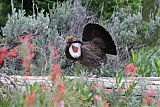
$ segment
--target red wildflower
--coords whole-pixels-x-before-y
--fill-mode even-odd
[[[102,101],[102,97],[97,95],[95,95],[94,98],[95,101],[100,102]]]
[[[4,63],[4,58],[0,58],[0,65],[3,65]]]
[[[108,105],[107,100],[104,100],[104,107],[109,107],[109,103]]]
[[[113,90],[111,89],[107,89],[105,92],[108,94],[112,94],[113,92]]]
[[[34,103],[36,99],[36,91],[31,91],[33,92],[29,92],[31,93],[26,97],[24,105],[24,107],[29,107],[34,104]]]
[[[27,44],[26,47],[27,48],[32,52],[34,52],[34,45],[32,44]]]
[[[157,102],[155,107],[160,107],[160,97]]]
[[[59,98],[63,97],[65,92],[64,91],[64,84],[63,83],[59,83],[57,86],[57,89]]]
[[[97,88],[96,84],[93,84],[91,88],[93,89],[97,89]]]
[[[31,79],[27,76],[25,76],[24,79],[25,81]]]
[[[44,91],[49,91],[50,89],[50,87],[45,85],[42,85],[41,90]]]
[[[55,96],[52,100],[52,103],[56,106],[54,107],[58,107],[60,100],[58,96]]]
[[[27,40],[30,41],[32,41],[33,37],[32,39],[32,35],[26,35],[19,37],[19,41],[22,43]]]
[[[53,64],[52,67],[52,71],[54,72],[58,72],[56,73],[60,72],[61,68],[62,67],[58,64]]]
[[[152,102],[153,101],[153,97],[148,97],[148,95],[145,99],[145,102],[148,104]]]
[[[9,56],[14,57],[18,56],[17,55],[17,51],[15,50],[11,50],[9,54]]]
[[[60,52],[58,51],[60,50],[56,49],[54,51],[53,49],[53,54],[56,55]]]
[[[33,39],[32,35],[27,34],[29,35],[24,35],[24,39],[28,39],[30,41],[34,40]]]
[[[50,75],[52,81],[55,81],[56,79],[60,74],[61,66],[58,64],[53,64],[52,67],[52,71]]]
[[[53,45],[50,41],[48,44],[48,48],[53,48]]]
[[[55,55],[54,57],[53,55],[53,59],[58,60],[60,58],[59,55]]]
[[[50,77],[52,82],[56,80],[59,75],[59,74],[55,72],[51,72]]]
[[[0,49],[0,57],[3,58],[8,54],[8,50],[7,49],[3,47],[3,48]]]
[[[53,59],[58,60],[59,58],[59,54],[58,56],[59,51],[60,50],[56,49],[54,50],[53,51]]]
[[[19,42],[23,43],[24,42],[24,38],[23,37],[19,37]]]
[[[124,70],[126,74],[128,74],[130,77],[133,73],[136,77],[138,75],[137,72],[137,68],[133,65],[135,64],[130,63],[132,64],[128,64],[125,68]]]
[[[107,103],[103,105],[105,106],[103,107],[109,107],[109,104]]]
[[[29,53],[31,54],[27,55],[27,59],[31,59],[34,58],[35,54],[36,53]]]
[[[104,83],[103,82],[99,82],[97,83],[92,85],[92,89],[100,88],[104,87]]]
[[[155,90],[150,89],[146,91],[147,96],[150,97],[154,97],[155,92],[153,91]]]
[[[30,60],[26,59],[22,59],[22,62],[24,66],[26,69],[30,69],[32,66],[30,62]]]
[[[36,95],[36,91],[33,91],[29,94],[28,99],[30,102],[34,102],[35,100]]]
[[[32,73],[27,71],[27,72],[24,73],[25,76],[31,76],[32,74]]]
[[[57,96],[56,96],[52,99],[52,103],[57,107],[64,107],[63,106],[64,101],[63,103],[61,98],[64,96],[65,92],[64,84],[61,82],[62,83],[58,83],[57,86]],[[62,106],[61,105],[62,103]]]

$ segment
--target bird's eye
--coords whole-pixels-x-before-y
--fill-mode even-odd
[[[74,46],[72,46],[73,53],[74,52],[78,52],[78,48]]]

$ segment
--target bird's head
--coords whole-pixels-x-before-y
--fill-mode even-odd
[[[81,56],[81,48],[82,42],[78,40],[73,36],[68,36],[67,39],[66,43],[67,42],[66,50],[65,51],[67,59],[68,58],[74,60],[79,59]]]
[[[70,36],[67,36],[66,42],[69,43],[76,41],[76,37],[72,35],[68,35]]]

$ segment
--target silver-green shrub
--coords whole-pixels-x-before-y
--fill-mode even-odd
[[[19,10],[15,9],[13,3],[12,4],[12,14],[8,16],[8,20],[6,24],[2,29],[3,34],[6,38],[2,42],[8,46],[11,46],[17,42],[18,42],[18,38],[22,35],[27,34],[31,34],[33,37],[33,43],[36,47],[36,49],[40,55],[36,60],[40,62],[44,62],[48,64],[43,64],[38,63],[38,68],[44,72],[42,73],[46,73],[46,65],[47,65],[48,69],[50,65],[50,61],[43,61],[49,58],[51,54],[49,51],[48,47],[48,43],[52,43],[53,44],[58,48],[64,50],[65,44],[65,40],[68,35],[74,35],[78,38],[80,39],[83,28],[87,22],[93,22],[96,18],[88,12],[86,7],[82,5],[80,0],[78,0],[72,3],[69,1],[66,2],[53,4],[53,8],[49,8],[49,13],[45,13],[45,11],[40,9],[40,13],[38,9],[39,8],[34,5],[33,7],[37,7],[34,10],[33,15],[30,16],[26,16],[25,10]],[[15,65],[8,67],[11,68],[4,71],[10,72],[10,71],[14,72]],[[62,58],[60,58],[60,62],[64,62],[65,58],[63,53],[65,52],[63,51],[60,53],[62,54]]]
[[[74,35],[80,39],[82,34],[83,28],[88,22],[94,23],[98,23],[107,29],[111,34],[117,46],[118,56],[114,57],[112,56],[108,56],[108,65],[110,69],[117,68],[110,72],[116,71],[120,71],[118,70],[123,67],[129,60],[129,54],[131,49],[138,49],[144,46],[148,46],[149,45],[158,43],[160,34],[159,35],[160,19],[159,15],[154,18],[151,17],[149,22],[145,22],[142,17],[142,13],[141,10],[137,11],[136,13],[132,13],[131,9],[128,5],[128,8],[120,8],[115,11],[107,24],[107,22],[103,20],[103,16],[100,18],[95,17],[95,13],[92,13],[87,10],[88,5],[82,6],[81,0],[75,0],[74,2],[68,1],[66,2],[53,4],[53,7],[49,9],[49,13],[45,13],[44,10],[39,11],[38,8],[34,8],[33,15],[29,16],[25,16],[25,10],[15,10],[12,3],[12,14],[7,17],[9,17],[5,27],[2,28],[3,35],[6,37],[3,43],[10,45],[18,40],[18,36],[25,34],[30,34],[34,36],[33,44],[39,47],[40,53],[44,56],[49,55],[47,47],[49,42],[53,43],[59,48],[64,50],[65,44],[65,40],[67,35]],[[64,62],[65,58],[64,55],[64,51],[62,51],[62,56],[60,62]],[[105,72],[108,68],[105,68]],[[107,73],[110,74],[112,73]]]
[[[158,35],[156,35],[156,31],[160,26],[160,17],[158,16],[154,19],[151,18],[149,22],[147,22],[143,21],[142,15],[141,11],[139,11],[135,14],[133,14],[132,15],[130,7],[126,9],[122,8],[118,11],[113,13],[112,18],[111,16],[111,21],[108,28],[114,37],[116,38],[117,44],[120,47],[126,46],[134,43],[136,46],[138,43],[139,47],[141,45],[146,45],[145,43],[149,42],[147,41],[153,42],[157,42],[159,38],[158,37],[157,39]]]
[[[160,24],[160,17],[158,16],[157,15],[155,19],[151,17],[149,22],[144,21],[142,17],[142,13],[140,10],[135,13],[132,14],[131,12],[131,8],[129,7],[127,8],[121,8],[114,12],[108,24],[108,29],[112,35],[115,39],[117,43],[118,49],[119,54],[118,55],[121,63],[122,62],[129,61],[129,54],[131,49],[138,49],[146,46],[150,46],[158,43],[160,38],[160,34],[156,32],[159,32]]]

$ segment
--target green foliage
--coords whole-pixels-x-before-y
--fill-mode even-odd
[[[103,18],[106,19],[108,19],[112,14],[115,8],[117,3],[116,4],[116,0],[87,0],[84,2],[90,2],[90,8],[89,9],[93,11],[97,10],[95,11],[99,12],[98,11],[100,12],[96,15],[99,17],[103,14]]]
[[[5,36],[5,40],[4,38],[2,42],[4,44],[8,44],[8,46],[15,46],[13,45],[19,42],[19,37],[22,37],[20,36],[26,34],[30,34],[36,36],[38,35],[38,38],[35,38],[33,42],[34,45],[37,46],[39,46],[35,49],[40,50],[39,53],[43,54],[43,51],[41,51],[45,48],[41,48],[42,44],[44,46],[48,44],[45,40],[45,35],[49,33],[48,32],[47,28],[49,24],[50,21],[49,16],[48,14],[44,14],[44,10],[43,10],[36,15],[30,16],[25,16],[25,11],[23,10],[18,10],[18,12],[17,13],[15,7],[12,11],[12,15],[9,15],[8,19],[9,19],[6,24],[6,26],[2,28],[3,36]],[[16,63],[20,62],[17,60],[20,58],[22,58],[20,53],[17,59],[13,59],[12,64],[8,61],[5,61],[9,63],[5,63],[11,66],[6,66],[6,73],[13,74],[17,74],[16,67],[16,65],[20,66]],[[42,61],[43,64],[42,58],[44,58],[43,55],[40,55],[38,59]],[[38,65],[42,65],[40,64],[38,63]],[[19,47],[15,48],[18,49]],[[45,66],[44,64],[43,68]]]
[[[128,8],[126,7],[130,6],[132,10],[131,9],[132,13],[136,13],[138,9],[139,11],[140,7],[141,9],[142,3],[141,4],[142,0],[117,0],[117,3],[118,7],[123,8]]]
[[[35,2],[39,8],[44,9],[46,9],[47,11],[48,7],[49,4],[49,7],[53,7],[51,6],[57,1],[55,0],[35,0]],[[56,0],[58,1],[60,0]]]
[[[9,100],[5,98],[1,99],[1,103],[0,104],[4,107],[13,106],[17,107],[32,106],[36,107],[41,106],[49,107],[51,106],[55,107],[54,102],[54,98],[58,97],[57,93],[61,90],[57,90],[57,84],[62,83],[64,84],[64,95],[61,99],[64,103],[64,107],[79,107],[83,106],[84,107],[93,106],[104,107],[104,103],[106,100],[110,107],[125,107],[123,106],[130,107],[140,107],[140,106],[145,104],[146,103],[142,100],[139,99],[144,99],[146,97],[142,95],[145,93],[140,93],[140,95],[138,98],[135,94],[134,96],[135,88],[137,85],[136,79],[132,78],[132,80],[130,81],[128,86],[125,85],[128,84],[127,79],[123,78],[123,80],[122,81],[121,75],[121,74],[116,75],[118,80],[117,84],[113,85],[112,89],[107,90],[104,86],[105,81],[101,81],[97,79],[97,82],[93,83],[91,83],[80,78],[77,80],[69,79],[65,78],[57,79],[53,84],[48,81],[43,82],[41,83],[37,83],[31,84],[27,81],[31,81],[29,80],[25,80],[20,82],[24,82],[23,86],[16,90],[12,95],[10,100]],[[139,84],[144,85],[145,81],[144,79],[142,83],[143,84],[139,83]],[[101,98],[96,100],[95,96],[99,96],[97,97]],[[141,91],[147,88],[143,87],[142,89],[141,87]],[[154,102],[158,101],[157,100],[155,96]],[[15,81],[15,83],[20,83],[17,81]],[[157,96],[157,94],[154,95]]]
[[[149,21],[151,17],[152,18],[155,18],[158,13],[160,6],[159,0],[143,0],[143,7],[142,12],[143,18],[145,21]]]
[[[128,45],[126,46],[133,45],[139,45],[137,46],[141,47],[141,45],[145,45],[158,42],[159,37],[158,39],[158,35],[156,35],[156,31],[157,29],[160,25],[159,21],[159,17],[158,17],[155,19],[151,19],[150,22],[144,22],[141,14],[140,11],[135,14],[132,15],[131,12],[131,8],[128,7],[127,9],[122,8],[118,11],[113,14],[112,21],[110,24],[109,29],[115,37],[117,41],[117,44],[122,46],[123,45]]]
[[[53,45],[54,45],[54,49],[58,49],[61,51],[60,54],[60,58],[59,63],[63,63],[66,58],[64,56],[64,48],[65,44],[64,42],[68,34],[69,35],[74,35],[78,38],[80,38],[81,32],[85,24],[91,21],[94,21],[95,19],[93,16],[88,13],[86,7],[81,6],[81,2],[77,2],[73,5],[69,2],[65,2],[61,3],[54,3],[52,8],[49,9],[49,13],[45,13],[45,10],[42,10],[36,14],[37,13],[33,13],[33,15],[26,15],[26,14],[25,10],[17,10],[15,9],[13,3],[12,6],[12,14],[8,16],[8,20],[6,24],[2,29],[3,36],[6,38],[2,40],[2,43],[10,47],[14,46],[15,44],[19,43],[19,38],[26,34],[32,35],[33,39],[32,43],[35,47],[37,53],[39,54],[35,57],[37,58],[31,62],[34,64],[33,74],[44,75],[49,73],[50,71],[50,67],[54,60],[51,60],[51,56],[53,55],[52,50],[48,49],[48,45],[49,43]],[[5,71],[10,74],[17,74],[15,68],[16,70],[15,66],[17,61],[13,61],[13,62],[12,66],[6,66]],[[20,47],[25,48],[23,44],[21,44],[21,45],[17,47],[16,46],[13,48],[17,49]],[[19,54],[19,58],[21,59],[24,55]],[[9,63],[5,63],[9,65],[11,64]]]
[[[97,8],[98,6],[100,10],[102,5],[103,5],[103,15],[104,19],[106,19],[110,18],[110,17],[115,9],[121,7],[125,7],[129,5],[132,7],[134,13],[137,10],[141,4],[140,0],[126,0],[128,1],[124,0],[125,1],[121,0],[105,0],[101,1],[93,0],[86,0],[88,1],[84,1],[83,0],[84,4],[88,4],[88,2],[91,2],[89,8],[94,11],[98,9]],[[1,6],[0,12],[3,14],[0,23],[3,23],[1,24],[0,25],[4,25],[5,24],[7,20],[7,15],[9,11],[10,13],[11,9],[11,5],[7,5],[11,3],[10,2],[9,0],[3,0],[1,1],[1,5],[0,8]],[[34,3],[38,6],[40,10],[43,9],[45,9],[46,12],[50,11],[48,9],[49,6],[51,8],[54,3],[57,3],[57,1],[61,1],[62,2],[66,0],[34,0]],[[27,0],[29,1],[24,0],[23,2],[23,6],[21,5],[22,1],[16,0],[14,0],[14,4],[16,8],[19,8],[24,7],[22,8],[26,10],[26,12],[27,16],[28,14],[31,15],[33,11],[32,10],[32,4],[33,6],[32,0]],[[100,13],[97,14],[101,15],[101,11]]]
[[[57,85],[58,83],[56,82],[50,86],[46,86],[45,84],[40,83],[36,83],[29,85],[27,81],[24,81],[25,85],[19,90],[13,94],[12,95],[12,99],[10,99],[10,101],[4,98],[5,99],[1,99],[1,104],[3,107],[7,107],[7,105],[17,106],[20,107],[25,107],[23,106],[29,103],[26,103],[27,99],[31,92],[36,92],[35,95],[36,99],[35,97],[34,105],[35,107],[40,106],[50,107],[50,105],[54,106],[53,99],[57,96],[57,92],[60,90],[57,90]],[[91,105],[93,100],[93,93],[91,92],[91,88],[92,84],[87,82],[83,83],[84,82],[75,81],[68,79],[65,78],[64,80],[65,88],[65,94],[62,99],[64,101],[64,105],[68,107],[68,106],[71,107],[77,106],[78,107],[82,106],[85,107]],[[28,99],[30,100],[34,100],[34,95]],[[46,89],[42,88],[44,87],[48,87]]]
[[[1,84],[0,89],[0,105],[4,105],[6,107],[9,105],[9,101],[12,100],[13,91],[12,86],[11,88],[8,84],[4,83],[1,83],[0,81],[0,86]],[[2,101],[3,99],[3,103]]]
[[[7,17],[8,13],[11,13],[11,1],[9,0],[1,0],[0,3],[0,27],[3,26],[4,26],[8,19]],[[20,8],[21,4],[21,3],[15,0],[13,2],[16,8]]]
[[[145,48],[138,50],[140,51],[133,52],[132,50],[132,55],[130,61],[130,63],[134,63],[137,68],[138,68],[138,72],[139,76],[148,76],[146,77],[153,76],[160,76],[160,66],[159,61],[160,63],[159,58],[160,60],[159,53],[160,55],[159,50],[159,48],[157,47],[151,47],[149,48]]]
[[[11,43],[13,39],[14,40],[13,42],[17,41],[18,40],[17,36],[22,35],[25,33],[29,33],[31,34],[36,33],[34,32],[40,29],[42,29],[42,30],[49,25],[49,20],[50,22],[48,14],[45,15],[43,10],[35,16],[36,15],[32,16],[25,16],[25,11],[23,10],[18,10],[18,12],[16,12],[16,9],[13,9],[12,11],[12,15],[9,15],[8,20],[5,26],[5,27],[2,28],[3,35],[6,36],[6,41],[10,43]]]
[[[103,17],[105,20],[110,18],[115,10],[119,9],[120,8],[128,8],[126,7],[131,6],[132,12],[130,13],[134,13],[141,7],[142,3],[141,5],[141,0],[88,0],[85,2],[89,2],[87,1],[91,2],[90,5],[90,9],[94,11],[97,10],[97,12],[99,8],[99,10],[101,10],[98,14],[99,18],[102,14],[103,16]],[[98,7],[98,9],[96,8]]]
[[[116,76],[116,83],[118,86],[121,82],[122,78],[122,74],[121,73],[117,73]]]
[[[34,74],[43,75],[47,74],[51,71],[49,68],[54,61],[49,60],[51,57],[51,50],[48,49],[48,43],[54,44],[56,46],[53,48],[57,48],[61,51],[60,56],[61,56],[59,62],[62,64],[66,59],[64,56],[64,49],[65,45],[64,41],[65,41],[67,35],[74,35],[81,40],[80,34],[81,35],[83,28],[85,24],[91,22],[98,23],[104,27],[108,29],[112,36],[115,41],[116,45],[117,45],[118,57],[113,57],[108,55],[108,62],[109,64],[103,67],[102,70],[104,72],[104,76],[115,76],[116,72],[120,71],[123,67],[129,61],[130,51],[131,48],[136,50],[143,46],[148,46],[158,44],[159,39],[160,35],[156,32],[160,26],[160,18],[158,15],[156,18],[152,19],[148,22],[144,21],[140,10],[136,11],[140,6],[141,2],[139,0],[133,1],[128,0],[130,6],[127,5],[125,1],[116,1],[117,8],[113,13],[110,21],[107,23],[99,18],[96,18],[97,13],[95,11],[94,14],[87,10],[93,4],[86,3],[85,5],[79,0],[72,3],[68,1],[60,3],[61,2],[53,3],[53,6],[49,8],[49,13],[45,13],[45,10],[42,9],[41,12],[38,8],[34,8],[40,11],[34,12],[33,11],[33,15],[27,15],[25,10],[18,10],[12,7],[12,14],[7,18],[9,19],[6,24],[2,29],[3,36],[6,38],[2,40],[2,43],[8,45],[6,46],[11,46],[18,42],[18,38],[22,35],[27,34],[33,35],[33,43],[36,47],[36,51],[39,52],[37,59],[32,63],[37,64],[33,70]],[[82,72],[87,72],[86,68],[82,67],[77,64],[78,68],[75,66],[71,66],[73,67],[67,69],[68,73],[72,75],[76,75],[83,74]],[[12,73],[18,72],[11,68],[15,68],[12,63],[12,66],[6,66],[6,71]],[[110,1],[103,1],[107,4]],[[114,4],[115,1],[112,1],[111,4]],[[40,69],[41,73],[37,73]],[[92,1],[97,3],[99,1]],[[35,69],[40,68],[37,70]]]
[[[108,24],[108,29],[113,36],[114,34],[114,37],[117,43],[118,49],[119,54],[118,55],[120,60],[119,60],[123,67],[128,60],[131,52],[131,49],[136,50],[141,48],[142,47],[152,46],[160,44],[159,43],[159,35],[157,32],[160,26],[160,17],[157,16],[155,19],[150,19],[150,21],[148,22],[144,21],[142,16],[141,11],[137,11],[136,13],[132,14],[132,10],[131,7],[126,7],[128,8],[120,8],[112,14],[111,20]]]
[[[76,81],[63,78],[60,82],[64,81],[65,90],[65,94],[62,98],[66,107],[95,106],[99,107],[104,106],[103,100],[107,100],[111,107],[135,107],[145,105],[143,93],[140,93],[140,97],[136,98],[138,97],[134,94],[134,89],[137,85],[136,80],[131,81],[128,87],[126,87],[127,81],[123,74],[122,69],[126,63],[130,60],[138,70],[138,76],[160,76],[160,55],[158,47],[152,47],[152,45],[159,44],[159,38],[160,36],[158,32],[160,25],[160,17],[151,18],[148,22],[144,21],[141,11],[137,11],[141,6],[141,2],[138,0],[128,0],[128,2],[121,0],[103,1],[102,7],[98,8],[98,11],[93,13],[89,11],[87,6],[93,6],[93,10],[99,6],[100,1],[93,0],[90,5],[89,3],[84,4],[78,0],[73,3],[69,2],[55,3],[50,0],[43,1],[34,1],[40,6],[44,6],[45,9],[47,3],[53,3],[53,8],[50,4],[49,9],[49,13],[45,12],[45,10],[36,8],[38,11],[33,13],[33,15],[27,15],[26,10],[18,10],[12,7],[12,14],[8,16],[8,20],[6,24],[2,29],[3,35],[6,38],[0,41],[4,44],[9,47],[20,41],[19,40],[19,37],[21,37],[25,34],[29,34],[33,36],[32,44],[35,46],[35,50],[38,54],[35,59],[31,61],[33,65],[33,69],[31,71],[33,75],[48,75],[52,70],[51,66],[55,63],[59,63],[62,64],[66,59],[64,54],[65,40],[67,35],[74,35],[79,39],[83,28],[85,24],[91,22],[98,23],[105,27],[112,35],[117,45],[118,55],[117,57],[109,56],[108,54],[108,60],[109,64],[105,65],[101,70],[104,72],[104,76],[116,76],[116,85],[113,85],[112,89],[112,93],[107,93],[104,86],[93,89],[94,84],[89,82],[85,82],[80,80]],[[1,99],[0,105],[7,106],[9,105],[21,107],[25,107],[26,99],[32,91],[36,91],[36,95],[35,106],[43,106],[45,107],[50,106],[51,101],[57,94],[58,90],[56,89],[57,81],[54,81],[54,85],[49,83],[51,90],[48,91],[42,90],[43,83],[37,83],[30,85],[25,80],[24,85],[26,86],[19,88],[15,94],[10,88],[8,88],[7,84],[1,84],[0,89],[9,89],[5,91],[6,95],[5,97],[1,91],[0,96],[0,101]],[[85,75],[83,74],[89,70],[78,63],[76,64],[66,69],[62,70],[64,75]],[[7,73],[14,74],[19,74],[23,75],[23,72],[15,70],[16,60],[18,59],[14,58],[6,57],[4,61],[7,61],[2,69]],[[59,49],[60,58],[57,60],[52,59],[55,49]],[[103,99],[102,101],[96,103],[94,96],[96,95]],[[99,17],[104,19],[108,18],[112,16],[110,21],[107,24],[106,21],[100,20]],[[22,58],[26,54],[20,53],[19,54],[18,58]],[[50,43],[55,46],[50,49],[48,45]],[[98,12],[102,10],[100,9],[110,11],[108,12],[103,11],[103,14]],[[121,52],[125,55],[125,59],[121,58]],[[21,92],[24,92],[23,96],[19,96]],[[23,44],[19,45],[26,50]],[[157,95],[154,101],[152,105],[156,102]],[[140,85],[144,85],[144,81]],[[146,89],[146,87],[142,87],[142,89]],[[120,98],[123,94],[124,98]],[[16,50],[20,47],[15,47]],[[96,17],[98,13],[99,18]],[[93,5],[96,4],[95,8]],[[146,46],[151,46],[147,48]]]

